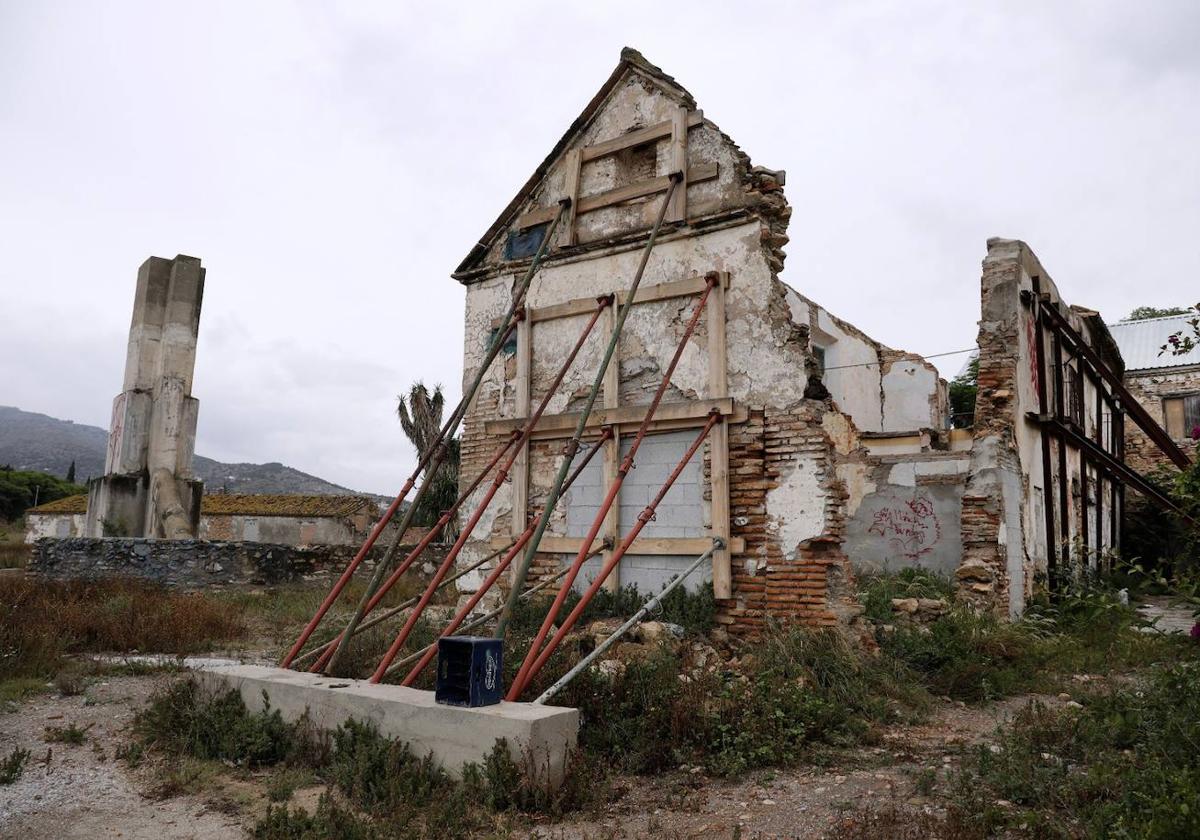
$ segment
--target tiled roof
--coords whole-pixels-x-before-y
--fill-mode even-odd
[[[1200,364],[1200,347],[1185,355],[1175,356],[1167,352],[1159,355],[1161,349],[1167,342],[1168,336],[1181,331],[1186,335],[1193,334],[1188,321],[1196,315],[1191,314],[1121,322],[1108,325],[1109,331],[1119,347],[1127,371],[1175,367]]]
[[[207,494],[202,497],[201,510],[202,515],[236,515],[302,517],[338,517],[352,515],[366,509],[373,511],[375,504],[370,498],[361,496],[270,494]],[[27,511],[34,514],[81,514],[87,511],[87,494],[80,494],[50,502]]]
[[[69,496],[28,509],[25,513],[44,514],[81,514],[86,513],[87,497],[86,493]]]

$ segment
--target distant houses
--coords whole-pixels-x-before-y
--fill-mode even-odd
[[[203,540],[270,543],[293,546],[326,545],[348,545],[361,543],[380,513],[374,499],[364,496],[343,495],[221,494],[204,494],[201,501],[199,538]],[[84,536],[88,496],[81,493],[26,510],[26,543],[43,537],[64,538]]]

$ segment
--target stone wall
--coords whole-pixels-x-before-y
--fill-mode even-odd
[[[83,538],[61,539],[44,538],[36,541],[28,568],[33,574],[56,579],[92,579],[108,577],[135,577],[174,587],[196,589],[305,583],[327,585],[339,576],[357,552],[356,546],[315,546],[302,548],[269,543],[184,540],[158,540],[138,538]],[[386,549],[377,546],[356,573],[365,578]],[[434,545],[423,554],[424,565],[440,562],[445,550]]]
[[[1163,401],[1164,397],[1200,392],[1200,367],[1129,371],[1123,380],[1126,387],[1160,426],[1166,428]],[[1144,474],[1159,468],[1167,468],[1174,473],[1174,465],[1149,438],[1136,423],[1130,421],[1125,424],[1125,440],[1126,462],[1136,470]],[[1182,438],[1175,441],[1189,457],[1194,459],[1197,454],[1197,442],[1188,438]]]

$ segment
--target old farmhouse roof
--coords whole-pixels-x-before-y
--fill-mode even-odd
[[[1121,352],[1127,371],[1187,366],[1200,364],[1200,346],[1185,354],[1176,356],[1168,352],[1160,352],[1162,347],[1167,344],[1169,335],[1179,332],[1189,336],[1192,332],[1189,322],[1196,317],[1193,313],[1109,324],[1109,329]]]
[[[352,515],[366,509],[373,510],[375,503],[369,497],[346,495],[245,494],[221,494],[203,495],[201,502],[201,515],[214,515],[278,516],[283,517],[339,517]],[[87,508],[87,494],[79,494],[50,502],[28,510],[29,514],[84,514]]]
[[[569,127],[513,199],[504,209],[452,274],[455,278],[465,282],[467,272],[478,265],[490,246],[505,228],[509,226],[545,177],[553,164],[564,152],[575,137],[583,131],[600,111],[605,102],[627,73],[638,73],[670,91],[691,108],[695,108],[695,99],[675,79],[648,61],[635,49],[626,47],[621,50],[620,60],[610,76]]]

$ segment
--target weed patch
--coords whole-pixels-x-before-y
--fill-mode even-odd
[[[1022,823],[1033,828],[1034,835],[1050,837],[1116,837],[1167,838],[1200,836],[1200,755],[1194,747],[1200,740],[1200,664],[1185,663],[1155,668],[1143,687],[1125,687],[1083,697],[1083,707],[1052,709],[1036,703],[1027,707],[991,747],[981,747],[973,753],[955,782],[955,807],[963,819],[982,832],[996,832]],[[1012,807],[997,807],[998,802],[1012,803]]]
[[[45,727],[44,740],[48,743],[61,743],[71,745],[82,745],[86,740],[87,732],[91,726],[81,728],[72,722],[67,727],[51,726]]]
[[[26,764],[30,756],[30,751],[15,747],[0,763],[0,785],[9,785],[14,783],[22,776]]]

